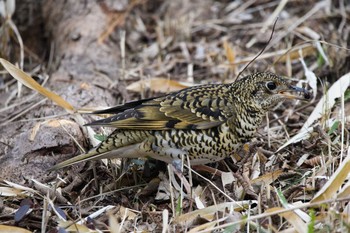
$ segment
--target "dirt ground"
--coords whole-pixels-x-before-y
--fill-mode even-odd
[[[98,118],[92,114],[69,113],[35,91],[21,85],[1,67],[0,80],[0,233],[5,225],[36,232],[89,232],[93,231],[134,232],[224,232],[253,232],[300,230],[301,226],[312,226],[315,232],[343,232],[349,225],[347,195],[334,192],[324,200],[328,207],[310,206],[324,186],[336,191],[347,184],[345,178],[338,185],[333,179],[336,169],[346,169],[346,156],[350,156],[349,142],[350,116],[350,87],[327,92],[343,77],[350,80],[350,4],[346,1],[301,1],[297,0],[283,1],[256,0],[252,1],[215,1],[211,0],[177,1],[164,0],[40,1],[17,1],[14,8],[9,0],[1,5],[0,56],[28,73],[40,84],[59,95],[77,109],[97,110],[138,99],[160,95],[198,84],[233,82],[242,70],[240,77],[258,71],[271,71],[287,77],[313,91],[315,98],[308,102],[287,101],[268,114],[254,141],[238,152],[244,159],[237,164],[230,158],[209,166],[219,169],[219,173],[214,175],[204,171],[185,175],[191,182],[193,189],[192,198],[182,196],[175,184],[180,181],[168,176],[167,165],[157,161],[133,160],[93,162],[81,163],[57,172],[47,171],[55,164],[91,148],[95,140],[110,133],[111,129],[93,128],[98,135],[94,139],[80,120],[80,115],[87,123]],[[324,96],[335,103],[309,124],[313,130],[308,137],[291,144],[277,152],[278,148],[298,134]],[[268,214],[286,207],[288,203],[297,205],[310,204],[299,208],[311,219],[300,217],[300,213]],[[212,205],[220,205],[221,209],[205,213],[196,211]],[[104,209],[96,216],[88,216]],[[248,223],[243,219],[253,217]],[[326,215],[329,221],[322,220]],[[262,54],[254,59],[263,50]]]

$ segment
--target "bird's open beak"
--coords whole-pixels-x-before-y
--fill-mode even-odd
[[[307,90],[306,89],[294,86],[289,86],[289,89],[285,91],[280,91],[279,94],[283,96],[285,98],[292,99],[307,100],[311,99],[311,93]]]

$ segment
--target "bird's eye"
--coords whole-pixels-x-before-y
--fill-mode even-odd
[[[277,86],[276,85],[274,82],[268,82],[267,84],[266,82],[266,86],[270,91],[271,89],[271,91],[276,89]]]

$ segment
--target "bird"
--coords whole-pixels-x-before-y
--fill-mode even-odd
[[[310,99],[310,93],[307,89],[293,86],[290,80],[270,72],[257,72],[246,76],[234,82],[227,84],[205,84],[191,87],[159,97],[154,97],[130,102],[103,110],[92,112],[96,114],[112,114],[112,116],[89,123],[88,126],[103,126],[116,128],[108,137],[97,146],[88,152],[69,159],[54,166],[49,170],[57,170],[84,161],[111,158],[136,158],[143,157],[152,158],[173,164],[179,164],[183,156],[188,157],[191,165],[202,165],[218,161],[228,157],[253,138],[267,112],[286,99],[297,99],[306,100]]]

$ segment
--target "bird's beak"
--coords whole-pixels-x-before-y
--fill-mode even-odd
[[[290,86],[289,85],[288,90],[283,90],[278,93],[283,96],[285,98],[292,99],[307,100],[311,99],[311,93],[307,90],[306,89],[294,86]]]

